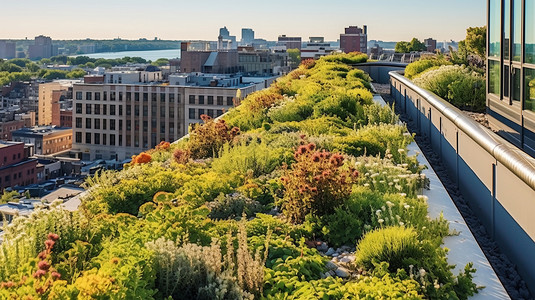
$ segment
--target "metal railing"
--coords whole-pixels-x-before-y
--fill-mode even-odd
[[[394,71],[390,73],[391,94],[394,99],[395,105],[407,118],[418,134],[428,141],[433,151],[437,153],[457,187],[488,231],[508,256],[517,266],[520,273],[535,294],[535,219],[533,215],[535,211],[535,159],[486,128],[452,105],[431,92],[417,86],[410,80],[403,76],[401,72]]]

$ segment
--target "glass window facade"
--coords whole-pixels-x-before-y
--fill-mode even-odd
[[[489,11],[489,26],[488,30],[489,38],[489,42],[488,49],[489,57],[494,57],[499,58],[501,53],[500,51],[501,39],[501,0],[490,0],[489,3],[490,4]]]
[[[531,0],[526,0],[525,3],[525,46],[525,63],[535,64],[535,1]]]
[[[535,112],[535,69],[531,69],[525,68],[524,71],[524,109],[527,110]]]
[[[503,38],[504,36],[503,45],[503,49],[504,59],[509,60],[509,56],[510,52],[509,49],[509,45],[511,37],[510,14],[510,10],[511,0],[504,0],[503,13],[503,22],[504,26],[503,27]]]
[[[489,81],[488,85],[489,93],[493,94],[500,95],[501,70],[500,66],[500,62],[498,61],[489,60],[488,63],[488,81]]]
[[[512,60],[517,61],[521,61],[521,45],[522,23],[522,0],[513,0],[513,17],[512,40]]]

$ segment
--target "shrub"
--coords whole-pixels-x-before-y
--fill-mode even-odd
[[[151,161],[151,155],[145,152],[143,152],[136,156],[133,156],[132,159],[132,164],[143,164],[147,163]]]
[[[205,123],[199,126],[195,126],[190,134],[190,136],[187,150],[194,159],[204,158],[217,156],[223,145],[231,141],[238,135],[240,131],[238,127],[230,128],[224,120],[217,120],[217,121],[206,115],[200,116]]]
[[[405,69],[405,74],[404,74],[407,78],[412,79],[418,76],[422,73],[431,68],[440,66],[445,65],[451,65],[452,63],[446,60],[442,59],[421,59],[419,60],[409,64]]]
[[[415,83],[423,88],[427,89],[436,94],[447,101],[460,108],[469,109],[475,111],[484,111],[486,106],[485,93],[485,79],[480,75],[463,66],[453,66],[442,66],[436,69],[430,70],[426,72],[414,80]]]
[[[243,216],[250,217],[254,215],[262,210],[262,206],[256,201],[254,201],[238,193],[227,195],[221,195],[217,197],[214,201],[206,203],[211,210],[209,216],[213,219],[233,219]]]
[[[324,151],[315,151],[315,144],[311,144],[301,146],[296,150],[295,155],[296,162],[292,166],[281,179],[285,189],[282,201],[282,209],[291,222],[296,223],[302,223],[306,215],[310,213],[317,215],[322,215],[332,213],[336,207],[340,205],[346,197],[350,194],[351,188],[351,183],[359,175],[351,170],[344,170],[342,167],[344,159],[342,155],[338,154],[334,154]]]
[[[411,228],[407,228],[396,226],[377,229],[366,234],[359,242],[357,248],[355,264],[363,266],[370,270],[373,269],[375,264],[383,261],[388,263],[390,272],[396,272],[398,268],[403,268],[409,271],[409,265],[411,261],[419,261],[423,256],[423,252],[419,244],[416,232]]]

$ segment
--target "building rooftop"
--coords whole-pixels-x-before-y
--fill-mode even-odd
[[[65,132],[73,129],[71,127],[67,127],[45,126],[36,126],[34,127],[26,128],[22,128],[14,131],[13,130],[12,135],[23,136],[45,136],[57,133]]]
[[[3,148],[19,144],[24,144],[21,142],[6,141],[0,140],[0,148]]]

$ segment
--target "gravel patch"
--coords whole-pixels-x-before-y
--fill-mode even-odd
[[[492,266],[507,292],[512,299],[533,300],[534,298],[527,288],[526,284],[518,273],[516,267],[501,250],[495,241],[489,235],[486,230],[468,204],[468,203],[457,189],[455,183],[450,179],[446,170],[442,164],[439,156],[433,151],[428,142],[429,141],[416,134],[415,139],[416,142],[442,182],[476,239],[481,248]],[[387,84],[374,84],[376,89],[387,102],[391,103],[395,100],[390,96],[390,86]],[[414,128],[407,124],[409,131],[414,133]],[[401,114],[400,119],[405,122],[408,120]],[[478,113],[479,122],[486,120],[486,116],[483,120]]]

